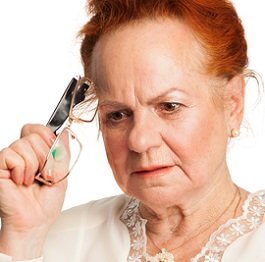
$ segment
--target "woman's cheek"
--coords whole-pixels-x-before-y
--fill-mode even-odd
[[[112,169],[116,166],[119,165],[123,158],[125,157],[126,153],[125,154],[126,146],[124,141],[124,137],[114,132],[105,132],[103,131],[102,133],[107,157],[110,165]]]

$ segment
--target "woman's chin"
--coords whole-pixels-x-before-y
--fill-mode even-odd
[[[162,187],[156,187],[148,188],[143,190],[129,193],[128,194],[133,197],[137,199],[144,204],[150,207],[151,208],[156,208],[163,209],[177,204],[176,199],[178,199],[178,197],[175,190],[174,191],[166,189]]]

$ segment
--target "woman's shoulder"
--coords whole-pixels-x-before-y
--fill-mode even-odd
[[[233,229],[237,229],[238,236],[232,244],[228,246],[223,255],[222,262],[238,261],[243,262],[255,261],[256,262],[265,262],[265,251],[264,247],[265,235],[265,190],[261,190],[254,193],[250,193],[243,207],[243,215],[230,225],[230,230],[232,225]]]
[[[114,196],[103,198],[104,199],[93,200],[89,202],[69,209],[61,212],[61,213],[54,226],[52,230],[55,231],[67,229],[67,230],[71,230],[71,229],[75,230],[79,227],[94,227],[105,222],[108,220],[114,220],[120,217],[121,214],[126,207],[129,202],[131,198],[124,194]]]
[[[247,262],[251,261],[260,262],[264,262],[265,260],[265,250],[264,246],[265,238],[265,220],[263,220],[260,226],[254,230],[244,235],[236,240],[233,244],[229,246],[223,256],[222,262],[229,262],[234,261]]]
[[[262,246],[265,239],[265,200],[265,190],[259,190],[261,191],[249,194],[242,208],[243,212],[241,216],[229,220],[224,224],[219,227],[219,229],[212,234],[209,241],[201,251],[201,253],[197,255],[193,261],[201,261],[202,258],[209,257],[215,257],[217,261],[227,262],[236,261],[245,262],[253,261],[258,262],[262,261],[265,262],[265,250]],[[256,249],[263,248],[253,256],[252,252],[252,248]],[[245,259],[246,253],[252,256],[253,259]],[[264,260],[261,260],[257,257],[262,253]],[[242,257],[242,259],[237,259]]]
[[[102,211],[106,211],[106,207],[108,209],[116,209],[123,208],[130,200],[132,198],[124,194],[119,194],[121,195],[117,195],[103,198],[102,199],[92,200],[87,203],[77,206],[71,208],[66,210],[61,213],[62,216],[67,216],[68,214],[77,213],[85,211],[88,212],[93,210],[94,212],[95,210]]]
[[[264,249],[265,236],[265,190],[261,190],[255,193],[250,194],[243,208],[244,210],[244,216],[252,230],[234,241],[232,245],[229,246],[224,254],[222,262],[234,261],[247,262],[251,261],[260,262],[265,262],[265,247]]]
[[[119,218],[130,201],[131,198],[125,195],[118,195],[88,202],[88,203],[77,206],[62,212],[56,222],[48,233],[43,251],[45,261],[86,261],[88,254],[92,261],[98,261],[98,256],[104,259],[101,261],[109,261],[107,257],[111,256],[109,251],[111,246],[123,248],[129,246],[129,240],[126,229]],[[114,257],[120,256],[124,257],[125,248],[121,253],[120,249]],[[124,261],[122,258],[118,261]]]

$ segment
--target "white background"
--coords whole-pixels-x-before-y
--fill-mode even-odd
[[[48,0],[44,1],[36,0],[9,0],[0,2],[0,96],[0,149],[6,146],[19,137],[21,125],[29,122],[46,124],[54,108],[71,78],[82,73],[79,52],[79,41],[75,36],[86,19],[85,6],[85,0]],[[228,158],[232,176],[235,182],[250,191],[254,191],[265,187],[265,110],[264,101],[260,102],[259,106],[252,110],[251,106],[255,101],[257,93],[256,85],[252,82],[247,86],[246,117],[249,123],[248,135],[244,129],[240,139],[235,142],[229,151]],[[95,199],[119,193],[120,191],[115,183],[107,163],[101,139],[97,140],[97,129],[96,124],[77,128],[84,144],[84,150],[77,166],[69,178],[69,186],[64,207],[67,208]],[[254,69],[265,78],[264,26],[265,22],[265,3],[261,0],[254,0],[248,1],[234,0],[236,7],[245,27],[247,39],[249,43],[250,68]]]

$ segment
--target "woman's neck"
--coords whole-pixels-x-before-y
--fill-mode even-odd
[[[242,211],[241,207],[248,194],[247,192],[239,188],[231,182],[220,181],[220,183],[210,190],[194,199],[193,204],[185,207],[174,206],[165,208],[164,209],[160,208],[158,212],[156,210],[146,206],[144,204],[140,204],[140,210],[141,216],[147,220],[146,229],[148,241],[148,249],[154,253],[160,251],[157,249],[165,248],[168,250],[175,250],[179,255],[182,248],[187,250],[187,246],[192,246],[197,249],[203,246],[208,240],[211,234],[221,225],[231,218],[238,216]]]

